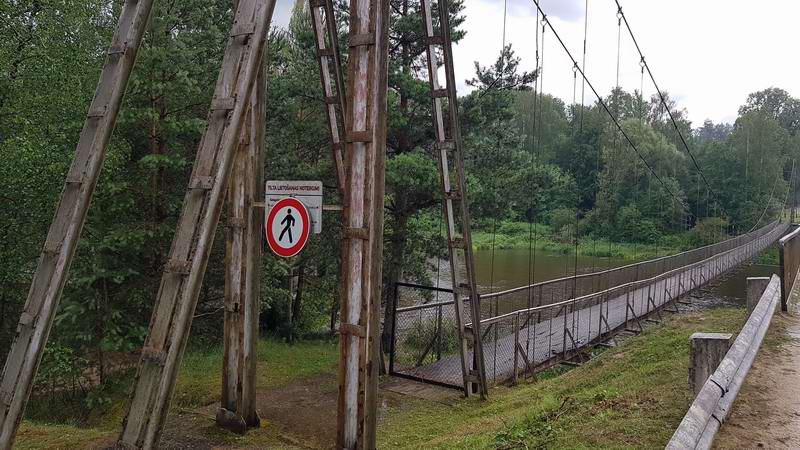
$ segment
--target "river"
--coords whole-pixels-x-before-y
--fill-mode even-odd
[[[527,249],[504,249],[495,251],[487,250],[475,251],[477,282],[481,292],[490,292],[508,289],[529,284],[531,280],[536,282],[574,275],[575,255],[560,255],[537,252],[535,256],[529,253]],[[751,264],[730,273],[715,283],[703,296],[715,303],[736,304],[744,304],[746,277],[769,276],[779,270],[775,265]],[[579,256],[577,261],[578,273],[585,273],[634,263],[637,260],[618,258]]]

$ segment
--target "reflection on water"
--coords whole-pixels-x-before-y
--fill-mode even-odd
[[[504,249],[500,250],[479,250],[474,252],[476,264],[477,280],[480,293],[494,292],[527,285],[533,282],[539,282],[574,275],[576,263],[574,255],[563,255],[549,254],[539,251],[534,255],[526,249]],[[729,273],[702,289],[702,292],[693,294],[697,308],[716,305],[741,305],[745,303],[746,277],[770,276],[778,272],[777,261],[770,265],[756,264],[748,265]],[[579,274],[632,264],[637,261],[632,259],[586,256],[578,255],[577,264]],[[449,263],[442,259],[438,273],[432,274],[433,286],[446,289],[450,287]]]
[[[503,290],[526,285],[532,283],[575,275],[576,264],[575,255],[560,255],[548,254],[538,251],[534,254],[525,249],[504,249],[495,251],[487,250],[475,251],[477,282],[481,292],[490,292]],[[630,259],[586,256],[579,255],[577,261],[578,274],[587,273],[617,267],[634,263],[636,260]]]
[[[720,280],[715,281],[708,287],[704,289],[698,294],[694,294],[692,302],[696,307],[721,306],[744,306],[746,303],[746,279],[749,277],[768,277],[779,272],[779,267],[774,265],[752,264],[740,268],[727,274]]]
[[[527,249],[504,249],[495,251],[487,250],[475,251],[477,281],[481,292],[493,292],[528,285],[530,281],[537,282],[574,275],[575,255],[558,255],[536,252],[535,258]],[[776,265],[751,264],[740,268],[715,281],[698,293],[693,301],[699,307],[719,305],[745,305],[746,278],[769,276],[780,271]],[[577,265],[579,274],[631,264],[637,261],[631,259],[585,256],[578,256]]]

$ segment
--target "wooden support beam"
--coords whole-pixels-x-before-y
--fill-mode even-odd
[[[240,0],[234,18],[233,31],[229,38],[214,94],[215,99],[236,98],[231,109],[221,110],[213,109],[209,112],[208,123],[197,153],[192,178],[209,177],[211,184],[208,189],[190,189],[187,193],[170,253],[170,260],[192,261],[188,275],[164,273],[145,346],[165,353],[164,364],[155,364],[143,357],[140,362],[137,378],[118,443],[129,448],[148,449],[157,448],[174,390],[179,366],[187,341],[205,270],[224,201],[235,153],[249,104],[248,100],[261,66],[264,45],[276,0]],[[242,24],[255,24],[252,28]]]
[[[349,92],[346,116],[346,135],[355,137],[347,140],[344,170],[347,179],[342,223],[346,229],[367,229],[366,239],[350,234],[344,236],[342,244],[342,274],[339,381],[337,429],[337,449],[375,449],[375,430],[377,402],[377,384],[379,353],[379,311],[381,299],[384,172],[386,132],[386,106],[388,59],[388,0],[351,0],[350,5],[350,38],[371,35],[373,39],[354,39],[351,43],[348,68]],[[366,330],[364,334],[347,331],[352,329]]]
[[[240,433],[260,425],[260,419],[256,410],[256,373],[258,334],[261,247],[264,216],[263,208],[257,208],[256,203],[263,202],[264,188],[264,140],[266,105],[265,68],[263,62],[249,98],[249,109],[235,157],[228,189],[228,222],[242,223],[242,226],[228,226],[226,240],[224,350],[221,404],[216,419],[219,426]]]
[[[22,417],[43,353],[59,303],[62,291],[82,230],[120,107],[153,4],[153,0],[138,0],[124,3],[81,134],[69,172],[30,288],[19,327],[0,377],[0,392],[8,393],[8,398],[0,403],[0,449],[9,450],[13,445],[17,428]],[[30,317],[30,323],[22,323]]]

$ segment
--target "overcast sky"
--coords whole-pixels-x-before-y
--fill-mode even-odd
[[[660,87],[676,99],[680,107],[686,108],[695,127],[708,118],[716,122],[733,122],[739,108],[749,93],[773,86],[784,88],[792,95],[800,96],[800,62],[797,18],[800,14],[800,0],[761,0],[757,2],[741,0],[619,0]],[[453,48],[460,94],[469,92],[464,80],[474,75],[474,60],[486,65],[495,61],[502,45],[503,0],[466,0],[466,37]],[[602,95],[606,95],[615,83],[617,44],[617,22],[615,0],[588,0],[588,37],[586,74]],[[536,10],[532,0],[508,0],[507,41],[512,44],[524,70],[535,68],[535,38]],[[540,0],[540,4],[575,58],[581,60],[584,30],[585,0]],[[549,29],[544,34],[543,90],[570,102],[573,94],[572,65]],[[640,87],[639,57],[623,25],[621,52],[620,85],[628,92]],[[278,1],[277,23],[286,23],[290,1]],[[645,76],[644,93],[649,97],[655,90]],[[586,103],[596,100],[586,86]],[[579,102],[581,86],[579,78],[577,98]]]

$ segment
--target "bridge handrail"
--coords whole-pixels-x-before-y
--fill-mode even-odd
[[[713,374],[705,383],[667,445],[666,450],[690,449],[709,449],[721,425],[725,420],[766,334],[780,298],[780,281],[777,276],[773,275],[769,284],[749,318],[726,355]]]
[[[553,284],[594,276],[601,276],[613,272],[632,268],[637,265],[651,264],[669,258],[678,258],[692,252],[700,253],[714,246],[718,246],[747,238],[752,238],[750,242],[764,236],[775,229],[780,222],[775,221],[755,231],[743,234],[727,240],[679,253],[654,259],[602,271],[548,280],[499,292],[478,295],[481,300],[485,300],[527,290],[539,288]],[[670,270],[644,280],[637,280],[614,286],[608,287],[604,290],[546,305],[541,305],[529,309],[537,311],[545,310],[554,305],[562,306],[574,301],[584,300],[600,294],[605,294],[638,282],[647,282],[667,273],[672,273],[677,270],[682,270],[705,262],[710,259],[724,254],[743,245],[742,244],[720,253],[715,253],[705,259]],[[446,300],[440,302],[398,307],[396,313],[402,313],[432,308],[443,307],[454,304],[453,300]],[[401,286],[420,287],[416,285],[406,283],[397,283]],[[438,291],[451,292],[453,290],[439,288]],[[515,310],[504,315],[514,314]],[[470,300],[465,297],[465,301]]]
[[[569,299],[554,303],[513,311],[481,320],[481,326],[488,326],[510,318],[516,315],[527,316],[550,309],[560,308],[600,296],[609,295],[614,291],[635,289],[642,285],[646,286],[670,277],[680,272],[684,272],[688,269],[708,263],[712,260],[723,256],[739,249],[741,247],[735,247],[720,253],[717,253],[705,259],[667,271],[650,278],[641,280],[637,280],[611,287],[604,290],[582,296]],[[753,241],[766,237],[766,234],[753,239]],[[473,323],[468,323],[465,327],[471,327]]]
[[[492,293],[479,294],[482,300],[500,297],[519,292],[562,282],[567,282],[592,277],[600,277],[611,273],[629,270],[637,266],[650,265],[671,259],[676,259],[694,253],[702,253],[713,247],[717,246],[721,247],[725,245],[752,235],[759,237],[767,233],[771,227],[775,227],[779,222],[775,221],[757,230],[734,237],[717,243],[704,246],[671,255],[661,257],[601,271],[558,278],[535,283]]]

